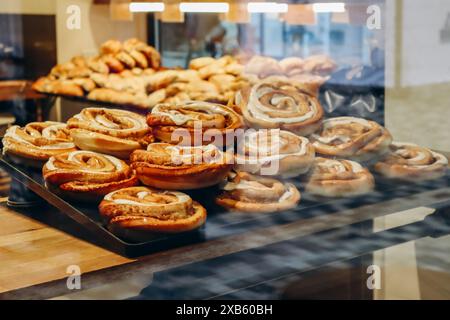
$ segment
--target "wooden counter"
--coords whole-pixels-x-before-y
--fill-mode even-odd
[[[74,237],[56,229],[50,227],[29,217],[20,214],[8,208],[3,200],[0,206],[0,292],[8,291],[51,281],[67,277],[66,269],[70,265],[78,265],[84,273],[126,263],[133,261]]]

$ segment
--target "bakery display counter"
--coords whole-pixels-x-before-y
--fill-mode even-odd
[[[247,221],[248,225],[259,224],[258,228],[253,227],[242,230],[243,222],[221,233],[216,229],[221,220],[234,218],[218,213],[212,214],[205,230],[205,240],[131,259],[115,254],[96,245],[95,237],[63,214],[48,206],[36,206],[32,208],[8,209],[4,202],[1,208],[0,215],[3,226],[0,239],[2,260],[0,278],[1,298],[59,298],[66,299],[89,298],[161,298],[165,299],[176,298],[292,298],[299,295],[308,296],[308,292],[304,291],[305,279],[317,284],[314,290],[344,282],[344,290],[339,292],[340,297],[348,297],[350,283],[353,298],[369,298],[369,293],[361,294],[367,278],[366,267],[374,263],[371,252],[414,241],[424,242],[423,237],[439,238],[438,250],[427,251],[426,260],[436,269],[445,268],[447,257],[441,246],[449,245],[448,204],[450,191],[446,182],[434,190],[429,185],[410,189],[408,185],[394,190],[388,198],[356,206],[340,203],[326,204],[327,210],[316,205],[309,209],[275,216],[260,224],[254,219]],[[67,289],[68,266],[78,266],[81,271],[82,290],[71,290]],[[377,219],[401,214],[401,219],[396,217],[394,227],[376,230]],[[407,208],[428,207],[429,212],[415,221],[411,219],[412,211],[401,211]],[[334,270],[345,277],[336,282],[336,274],[322,273],[324,268]],[[318,298],[331,293],[325,290]],[[239,220],[245,217],[233,217]],[[322,281],[313,280],[322,277]]]
[[[0,172],[10,192],[0,200],[0,299],[301,299],[320,298],[385,299],[450,298],[449,258],[450,240],[450,156],[446,134],[445,84],[432,73],[438,73],[437,43],[427,45],[422,33],[414,31],[426,43],[418,51],[405,31],[410,14],[401,0],[392,4],[383,0],[347,1],[340,3],[308,1],[241,3],[139,3],[135,1],[76,1],[72,4],[50,0],[40,9],[27,0],[19,7],[6,0],[7,6],[0,5],[0,24],[7,31],[0,35],[0,79],[0,101],[4,117],[0,138]],[[431,4],[419,10],[438,17]],[[426,58],[409,57],[411,53],[423,51]],[[35,32],[35,25],[45,26],[47,32]]]

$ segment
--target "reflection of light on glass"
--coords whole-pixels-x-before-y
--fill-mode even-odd
[[[150,2],[152,3],[146,2],[134,2],[129,4],[129,11],[132,12],[160,12],[164,11],[165,7],[164,3],[160,2]]]
[[[314,3],[313,6],[313,11],[317,13],[332,12],[345,12],[345,4],[343,3]]]
[[[179,6],[181,12],[204,13],[227,13],[229,10],[229,4],[224,2],[182,2]]]
[[[284,13],[288,12],[288,5],[284,3],[268,2],[252,2],[248,3],[247,8],[248,12],[253,13]]]

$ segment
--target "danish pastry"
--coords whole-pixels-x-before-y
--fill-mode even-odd
[[[99,206],[100,213],[106,221],[109,229],[118,236],[131,240],[140,241],[154,237],[161,234],[187,232],[199,228],[205,223],[207,215],[206,209],[198,203],[194,201],[186,194],[176,191],[165,191],[153,189],[145,187],[131,187],[108,193]]]
[[[104,195],[119,189],[134,186],[139,182],[134,171],[123,161],[111,156],[89,151],[75,151],[57,155],[50,158],[43,167],[43,176],[48,188],[58,194],[66,198],[82,201],[98,201],[102,199]]]
[[[257,56],[253,56],[248,62],[245,66],[244,73],[249,74],[254,74],[260,78],[264,78],[270,76],[283,75],[283,71],[279,64],[277,60],[269,57]]]
[[[356,162],[348,160],[336,160],[318,157],[317,157],[314,164],[305,186],[305,191],[311,194],[328,197],[345,197],[361,195],[371,192],[374,187],[374,178],[368,170]]]
[[[285,210],[295,207],[300,200],[301,196],[297,188],[292,184],[288,183],[284,183],[272,178],[262,177],[243,172],[230,172],[227,182],[222,186],[223,193],[216,198],[216,203],[219,205],[234,211],[249,212],[273,212]]]
[[[328,75],[333,72],[336,68],[337,66],[335,62],[329,57],[325,55],[315,55],[309,57],[305,59],[303,64],[303,68],[305,72],[319,75]]]
[[[427,148],[421,147],[416,144],[395,142],[390,145],[390,151],[384,159],[374,165],[374,170],[382,175],[387,177],[410,181],[419,181],[435,179],[443,176],[446,174],[448,167],[448,159],[443,155],[432,151]]]
[[[67,124],[74,142],[80,149],[100,152],[118,157],[123,159],[127,159],[133,150],[144,148],[148,143],[153,141],[151,130],[146,124],[145,117],[135,113],[123,110],[99,108],[85,108],[78,114],[68,120]]]
[[[47,121],[45,122],[33,122],[28,124],[22,128],[16,125],[9,128],[6,132],[3,139],[3,153],[7,155],[12,161],[32,166],[41,168],[44,162],[52,156],[59,154],[76,150],[76,147],[69,134],[69,131],[64,123]]]
[[[224,105],[212,103],[196,101],[190,101],[179,104],[159,104],[153,108],[151,113],[147,117],[147,122],[149,126],[153,128],[153,133],[157,139],[170,143],[180,143],[184,145],[196,145],[213,143],[219,146],[234,142],[234,139],[226,138],[229,136],[234,137],[235,130],[242,127],[243,123],[239,114],[231,108]]]
[[[280,61],[279,64],[284,73],[288,76],[292,75],[290,74],[295,74],[303,72],[303,70],[304,60],[298,57],[289,57]]]
[[[136,150],[131,154],[130,159],[132,168],[136,170],[139,179],[142,183],[151,187],[174,190],[195,189],[211,186],[216,184],[223,180],[232,167],[231,161],[227,158],[227,154],[223,153],[214,145],[191,147],[189,146],[185,147],[177,146],[165,143],[151,143],[146,150]]]
[[[347,117],[329,118],[323,122],[323,126],[320,131],[311,135],[310,139],[315,147],[316,153],[328,157],[335,157],[349,159],[357,161],[369,161],[378,158],[387,152],[392,141],[392,137],[388,130],[373,121],[366,120],[361,118]]]
[[[252,86],[250,86],[240,91],[240,97],[236,98],[242,111],[246,124],[255,128],[278,128],[290,131],[303,136],[308,135],[320,128],[323,115],[323,110],[311,87],[303,86],[284,77],[271,77]]]
[[[265,130],[254,131],[249,134],[246,133],[238,145],[238,152],[235,157],[236,163],[235,167],[239,170],[261,175],[277,175],[285,177],[293,177],[307,172],[312,164],[315,156],[314,148],[307,138],[299,136],[287,131],[275,129]]]
[[[80,97],[84,95],[83,88],[71,80],[53,80],[46,77],[42,77],[35,81],[32,86],[32,89],[40,92],[58,94],[63,95],[74,96],[78,96]]]

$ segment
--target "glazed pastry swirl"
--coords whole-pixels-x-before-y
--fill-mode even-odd
[[[392,140],[390,133],[386,129],[375,122],[360,118],[348,117],[338,117],[324,120],[322,129],[317,133],[312,134],[310,138],[312,141],[317,153],[325,156],[346,158],[361,161],[366,161],[378,156],[382,155],[388,151],[388,147]]]
[[[153,143],[148,146],[145,160],[150,163],[161,165],[179,166],[206,163],[210,164],[213,163],[224,163],[226,160],[223,153],[214,145],[200,146],[196,146],[192,147],[188,146],[177,146],[164,143]]]
[[[222,188],[224,191],[220,196],[216,198],[216,202],[220,205],[233,210],[248,212],[271,212],[289,209],[295,206],[300,200],[300,194],[293,184],[288,183],[284,184],[278,180],[258,176],[243,172],[230,173],[227,181]]]
[[[427,148],[421,147],[417,145],[409,143],[393,142],[390,147],[390,153],[382,160],[376,164],[375,163],[374,169],[381,174],[391,178],[395,178],[412,181],[428,180],[438,178],[446,174],[448,166],[448,159],[443,155],[432,151]]]
[[[370,192],[374,187],[374,181],[373,177],[367,169],[362,167],[359,163],[348,160],[335,160],[317,157],[315,161],[313,168],[305,187],[306,191],[312,194],[330,197],[344,196],[352,196],[364,194]]]
[[[211,142],[209,137],[215,135],[222,136],[232,132],[236,129],[243,127],[242,118],[233,109],[223,105],[205,102],[195,101],[189,101],[178,104],[160,104],[154,107],[151,112],[147,117],[147,122],[149,126],[153,128],[155,136],[159,139],[165,142],[177,142],[172,135],[177,129],[182,128],[186,129],[192,139],[195,134],[199,134],[203,137],[203,142]]]
[[[146,146],[148,143],[153,141],[151,130],[146,123],[145,117],[135,113],[123,110],[98,108],[87,108],[68,120],[68,126],[75,143],[80,149],[87,150],[109,154],[123,159],[127,159],[133,150],[139,149]]]
[[[236,156],[236,168],[241,171],[245,171],[256,174],[267,175],[280,175],[286,177],[292,177],[307,172],[314,160],[315,153],[312,145],[307,138],[298,136],[290,132],[277,129],[261,130],[252,132],[244,136],[243,142],[238,145],[238,152]]]
[[[147,188],[148,187],[131,187],[112,192],[106,195],[100,204],[99,208],[101,215],[107,219],[110,227],[113,226],[124,228],[138,229],[155,232],[181,232],[191,230],[200,226],[205,222],[206,216],[206,210],[187,195],[183,193],[175,191],[165,191]]]
[[[50,157],[57,154],[66,152],[76,150],[75,144],[73,143],[68,130],[65,124],[56,122],[47,121],[45,122],[33,122],[28,124],[22,128],[18,126],[13,126],[8,129],[3,139],[4,153],[10,153],[17,156],[32,159],[44,161]]]
[[[138,176],[142,183],[149,186],[172,190],[175,189],[195,189],[210,186],[219,183],[226,175],[232,166],[227,155],[223,153],[214,145],[200,146],[176,146],[165,143],[151,143],[146,150],[137,150],[130,156],[131,165],[136,171]]]
[[[131,168],[123,161],[114,157],[89,151],[76,151],[68,153],[62,154],[50,158],[43,168],[43,174],[46,184],[57,187],[63,191],[81,193],[89,193],[92,195],[104,195],[112,191],[123,187],[134,186],[137,182],[137,177]]]
[[[124,138],[141,137],[147,134],[149,130],[144,117],[138,114],[124,110],[99,108],[85,108],[78,114],[68,120],[68,128],[78,128],[100,133],[106,134],[113,137]]]
[[[310,134],[319,128],[323,115],[323,110],[312,89],[305,86],[301,86],[286,78],[275,77],[264,80],[242,91],[238,101],[247,124],[252,127],[259,128],[279,128],[294,132],[300,135],[306,135]]]

